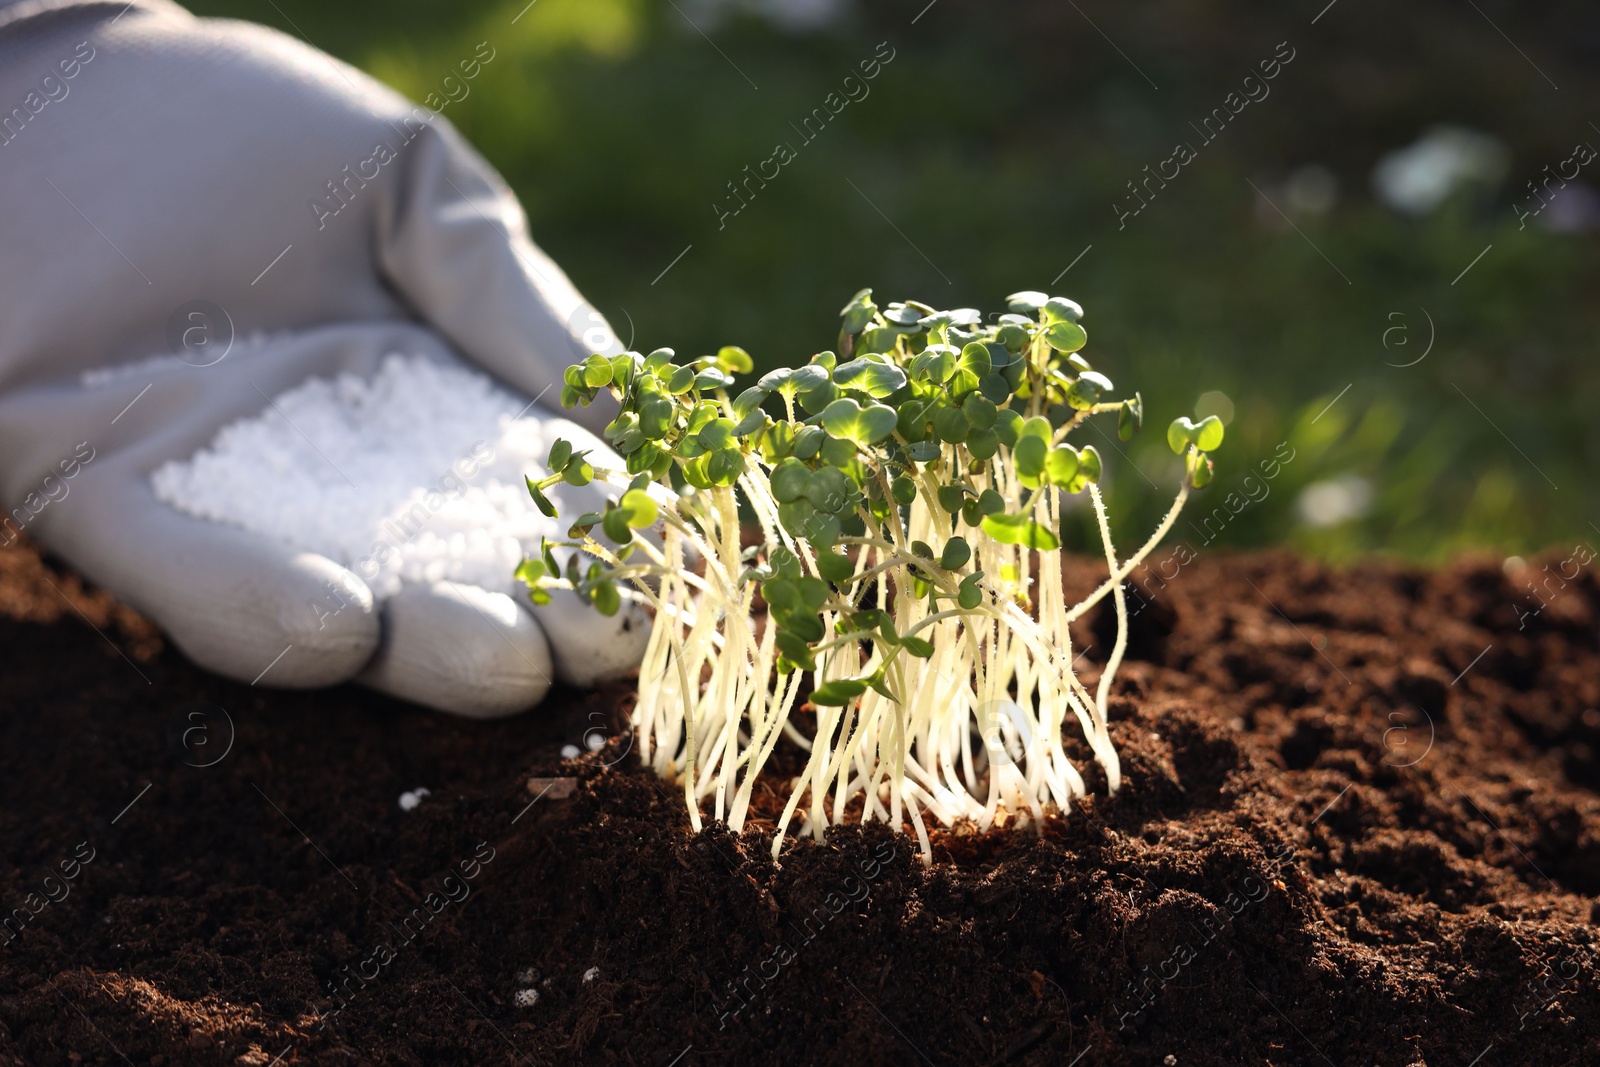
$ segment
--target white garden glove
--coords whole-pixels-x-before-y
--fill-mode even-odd
[[[391,352],[470,363],[526,397],[554,401],[564,367],[589,352],[598,319],[559,269],[530,242],[521,209],[503,182],[439,115],[411,104],[353,68],[284,35],[248,23],[196,19],[167,0],[0,0],[0,290],[0,545],[24,531],[156,621],[195,662],[237,680],[311,688],[353,680],[446,711],[486,718],[532,707],[557,675],[582,684],[638,660],[647,628],[635,614],[606,619],[569,597],[539,610],[503,589],[414,584],[380,605],[348,566],[241,529],[184,515],[154,498],[149,473],[206,445],[223,424],[268,410],[268,400],[311,377],[370,376]],[[492,69],[492,44],[463,56],[455,86]],[[592,408],[573,416],[596,429],[610,416]],[[347,606],[328,613],[330,587],[343,591]],[[218,361],[226,337],[241,339]]]

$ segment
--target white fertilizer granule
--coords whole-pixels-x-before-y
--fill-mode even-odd
[[[359,575],[380,599],[397,594],[402,582],[458,581],[502,592],[513,588],[512,570],[545,536],[558,537],[565,531],[536,510],[523,483],[524,474],[540,476],[554,433],[537,418],[517,418],[529,406],[477,371],[413,356],[389,355],[371,381],[347,373],[335,379],[312,379],[276,397],[264,413],[223,427],[208,447],[186,460],[168,462],[150,477],[157,498],[188,514],[239,526],[298,548],[325,555]]]

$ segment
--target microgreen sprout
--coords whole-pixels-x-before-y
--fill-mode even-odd
[[[619,489],[602,512],[576,516],[566,541],[548,544],[517,570],[537,600],[555,585],[570,588],[603,612],[615,612],[624,596],[648,602],[656,612],[633,715],[642,760],[683,788],[692,825],[699,830],[705,806],[737,832],[747,818],[757,777],[784,736],[810,754],[776,826],[774,856],[799,810],[815,837],[848,816],[914,830],[925,860],[932,856],[924,813],[947,825],[966,818],[980,827],[1041,821],[1047,810],[1065,811],[1087,787],[1063,748],[1062,727],[1073,719],[1114,791],[1122,777],[1107,725],[1107,699],[1126,646],[1128,618],[1122,583],[1169,531],[1191,490],[1207,483],[1224,428],[1216,417],[1172,422],[1167,441],[1184,462],[1184,477],[1171,508],[1147,541],[1125,560],[1114,552],[1101,488],[1102,458],[1093,445],[1073,446],[1066,438],[1090,416],[1114,413],[1123,441],[1143,424],[1141,397],[1114,399],[1114,384],[1080,354],[1088,340],[1076,302],[1036,292],[1016,293],[993,323],[971,309],[941,310],[912,300],[879,307],[864,289],[843,310],[837,348],[736,389],[753,362],[739,347],[680,363],[671,350],[592,357],[566,371],[562,400],[570,408],[609,390],[622,410],[605,432],[626,469],[599,469],[563,440],[552,446],[546,476],[527,485],[541,511],[556,516],[546,488],[601,479]],[[1058,530],[1071,499],[1081,493],[1094,510],[1109,569],[1108,579],[1076,605],[1065,602]],[[1115,606],[1118,636],[1092,695],[1076,677],[1069,624],[1110,595]],[[807,680],[816,726],[803,730],[794,720]],[[753,518],[761,543],[747,548],[741,517]]]

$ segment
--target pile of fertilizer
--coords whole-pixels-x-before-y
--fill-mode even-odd
[[[523,482],[524,474],[540,475],[553,437],[527,403],[474,370],[411,356],[389,355],[371,380],[352,375],[310,380],[275,397],[264,413],[224,426],[208,446],[186,460],[169,462],[151,474],[156,497],[189,515],[234,525],[330,558],[360,575],[379,599],[398,593],[402,582],[451,580],[505,592],[516,564],[546,536],[556,537],[561,531],[533,506]]]

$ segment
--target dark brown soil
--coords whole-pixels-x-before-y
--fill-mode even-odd
[[[1561,552],[1512,579],[1483,559],[1432,573],[1376,563],[1338,573],[1282,554],[1200,558],[1139,611],[1114,726],[1127,784],[1034,832],[938,836],[933,867],[882,827],[843,831],[770,860],[761,832],[690,834],[679,796],[633,766],[618,728],[628,692],[557,693],[544,711],[492,725],[452,721],[354,689],[290,694],[225,682],[191,667],[136,617],[24,549],[0,552],[0,911],[0,1061],[31,1064],[790,1064],[1218,1064],[1544,1065],[1600,1063],[1600,903],[1600,590],[1591,568],[1546,590],[1540,614],[1525,582],[1560,570]],[[565,763],[558,750],[593,729],[611,732],[602,751]],[[529,775],[578,777],[570,797],[528,791]],[[418,785],[433,790],[413,812],[396,801]],[[1096,569],[1084,562],[1071,579],[1087,588]]]

